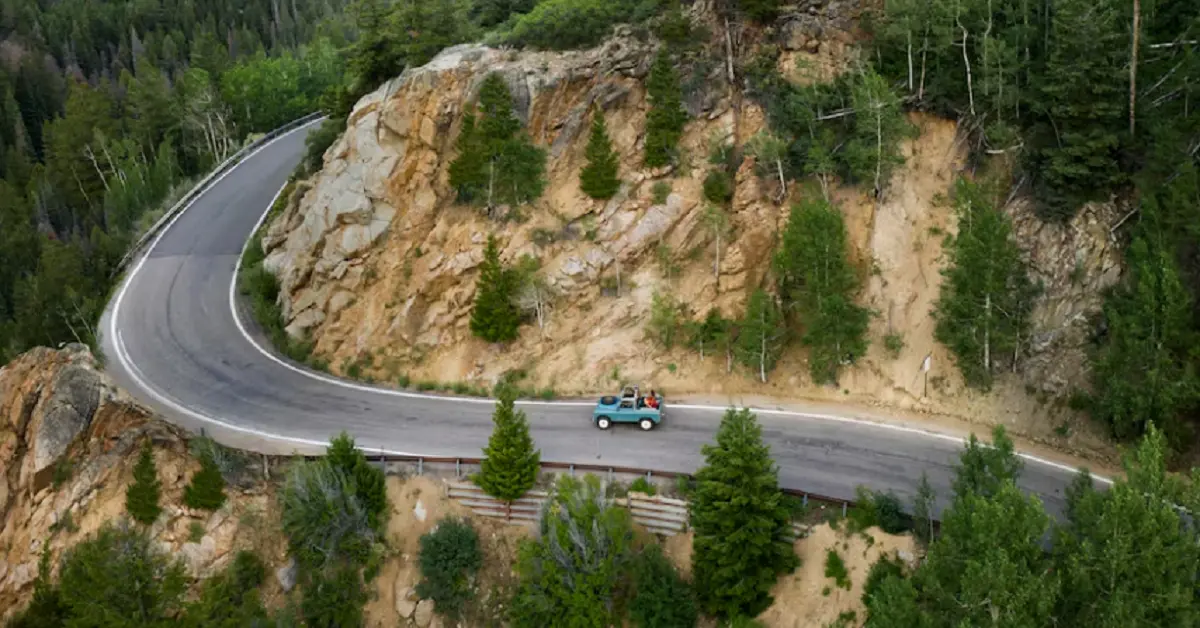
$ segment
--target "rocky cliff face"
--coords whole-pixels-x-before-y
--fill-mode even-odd
[[[199,466],[189,454],[185,432],[153,418],[149,411],[131,400],[100,372],[86,347],[71,344],[59,352],[39,347],[0,369],[0,619],[5,621],[31,595],[41,553],[49,550],[56,564],[64,549],[125,514],[124,499],[142,439],[152,441],[162,489],[163,513],[150,529],[151,536],[167,551],[184,559],[192,575],[202,578],[223,567],[236,549],[255,547],[267,561],[282,561],[284,547],[271,520],[273,509],[265,484],[250,476],[244,486],[230,486],[228,504],[214,513],[191,512],[179,506],[185,483]]]
[[[560,392],[595,392],[623,378],[650,381],[673,392],[859,398],[962,415],[984,416],[1014,405],[1014,398],[995,394],[990,402],[964,391],[949,354],[933,338],[932,308],[940,288],[943,234],[955,232],[954,213],[942,200],[965,167],[965,145],[954,123],[918,115],[911,118],[922,133],[902,147],[907,160],[878,200],[851,187],[834,186],[833,195],[844,211],[855,260],[865,281],[862,300],[880,314],[873,322],[870,354],[847,373],[838,390],[817,389],[808,379],[803,348],[789,349],[767,386],[726,373],[725,358],[654,347],[643,335],[654,292],[669,293],[702,317],[711,306],[738,317],[748,293],[767,276],[776,235],[786,219],[788,204],[815,190],[790,181],[788,198],[778,200],[779,185],[747,156],[737,171],[730,232],[718,243],[704,224],[702,186],[710,147],[718,141],[742,145],[765,126],[762,110],[723,83],[723,43],[714,41],[708,59],[683,69],[689,114],[677,169],[653,171],[640,166],[647,106],[644,83],[654,44],[623,32],[595,50],[558,53],[500,51],[472,45],[448,49],[426,66],[408,71],[357,103],[344,136],[327,151],[323,171],[294,187],[285,212],[268,225],[263,241],[268,267],[281,277],[283,310],[290,333],[309,335],[336,373],[357,372],[380,382],[402,379],[490,384],[507,369],[527,370],[539,386],[552,386]],[[1028,387],[1058,395],[1083,382],[1085,319],[1099,309],[1100,291],[1119,275],[1118,257],[1107,231],[1115,217],[1103,205],[1087,209],[1069,226],[1044,225],[1020,199],[1009,206],[1016,234],[1044,286],[1025,370],[1008,384],[1020,397]],[[489,72],[500,72],[513,92],[517,116],[548,154],[548,189],[542,198],[498,221],[455,203],[447,172],[463,113]],[[506,263],[528,254],[538,258],[555,296],[546,325],[527,324],[516,343],[496,348],[471,337],[468,324],[478,266],[488,233],[497,234]],[[854,41],[858,3],[807,2],[759,38],[770,38],[784,50],[781,69],[794,80],[812,80],[795,72],[799,60],[825,78],[845,69],[857,53]],[[609,202],[592,201],[580,192],[578,182],[591,110],[603,111],[621,161],[622,190]],[[927,397],[919,367],[926,356],[934,357],[933,388]],[[900,334],[906,343],[897,357],[883,349],[886,334]],[[654,186],[671,186],[665,200],[654,201]]]

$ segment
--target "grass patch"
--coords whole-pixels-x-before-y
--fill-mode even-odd
[[[192,543],[200,543],[205,535],[206,531],[204,525],[198,521],[193,521],[189,524],[188,533],[188,540]]]
[[[850,590],[851,586],[848,572],[844,562],[836,550],[831,549],[827,551],[824,573],[826,577],[833,579],[837,586],[846,590]]]
[[[644,477],[637,477],[629,486],[629,492],[636,492],[646,494],[652,496],[657,494],[657,488]]]
[[[278,302],[280,286],[277,278],[263,267],[264,253],[261,246],[260,232],[256,232],[251,238],[243,254],[238,281],[240,293],[249,299],[253,317],[272,345],[279,351],[292,360],[309,365],[320,370],[327,370],[327,363],[323,369],[311,359],[314,346],[312,342],[306,338],[294,338],[285,331],[282,314]]]
[[[55,464],[53,472],[52,481],[53,488],[57,490],[71,478],[73,471],[73,461],[69,458],[64,456]]]
[[[657,181],[651,188],[653,204],[658,205],[664,204],[672,191],[672,187],[670,183],[665,181]]]
[[[894,359],[898,358],[900,354],[906,345],[902,334],[895,332],[885,334],[884,341],[884,346],[890,358]]]

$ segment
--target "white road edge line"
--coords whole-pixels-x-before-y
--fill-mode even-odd
[[[326,446],[326,442],[299,438],[247,428],[193,411],[159,393],[147,383],[126,353],[123,339],[118,329],[120,308],[129,286],[159,243],[176,223],[206,192],[271,145],[317,122],[313,121],[273,139],[248,155],[241,161],[207,184],[206,190],[195,197],[166,224],[126,277],[113,305],[110,322],[110,336],[113,340],[119,362],[142,389],[161,403],[189,417],[234,431],[270,440],[313,446]],[[275,201],[286,186],[286,182],[276,193],[259,218],[236,259],[229,290],[229,303],[234,322],[242,336],[260,353],[273,362],[305,377],[351,390],[406,398],[492,405],[493,400],[480,398],[439,396],[367,386],[320,375],[297,367],[282,360],[261,346],[245,329],[236,309],[236,286],[242,258],[252,236],[259,230]],[[886,429],[958,443],[964,442],[962,438],[927,430],[839,416],[749,407],[755,413],[806,418]],[[1078,469],[1029,454],[1016,452],[1020,458],[1073,474]],[[591,407],[589,402],[522,401],[517,404],[529,406]],[[706,405],[678,405],[682,409],[723,412],[725,407]],[[383,449],[371,449],[387,455],[416,456],[424,455]],[[1113,480],[1094,474],[1093,479],[1111,486]]]
[[[261,146],[213,180],[208,182],[204,191],[198,194],[167,223],[151,243],[145,249],[137,263],[126,276],[117,295],[110,315],[109,336],[113,341],[118,360],[125,370],[143,390],[159,402],[175,411],[199,421],[216,425],[229,430],[270,440],[301,445],[325,447],[328,442],[286,436],[239,426],[228,421],[208,416],[192,410],[170,399],[149,385],[126,352],[123,337],[118,327],[120,309],[128,288],[162,239],[179,219],[206,193],[260,152],[286,137],[321,121],[318,119],[285,133]],[[387,455],[408,456],[419,456],[413,453],[383,449],[371,449]],[[240,268],[240,255],[237,264]]]
[[[240,318],[236,304],[236,287],[242,259],[252,237],[258,232],[278,197],[286,187],[286,182],[275,194],[248,237],[236,262],[229,290],[229,303],[234,322],[242,336],[261,354],[273,362],[300,375],[332,385],[357,391],[403,398],[494,405],[495,400],[487,398],[434,395],[364,385],[319,374],[290,364],[262,346],[248,332]],[[749,407],[750,411],[760,414],[798,417],[824,421],[846,423],[873,428],[879,428],[961,444],[965,442],[962,438],[929,430],[840,416]],[[1078,472],[1076,468],[1022,452],[1017,452],[1018,457],[1069,473]],[[593,407],[592,403],[519,400],[516,405],[571,407]],[[670,407],[691,410],[723,412],[728,408],[710,405],[684,404]],[[1093,479],[1111,487],[1113,481],[1105,476],[1093,475]]]

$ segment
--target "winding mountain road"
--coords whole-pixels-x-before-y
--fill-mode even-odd
[[[196,430],[204,428],[221,442],[268,453],[317,452],[337,431],[348,430],[365,450],[429,456],[478,457],[490,433],[493,402],[380,389],[348,382],[289,363],[274,354],[233,294],[233,279],[242,248],[304,152],[304,139],[311,125],[276,138],[222,176],[164,228],[127,273],[101,324],[108,373],[125,389],[171,421]],[[963,439],[898,423],[838,414],[757,409],[764,434],[781,469],[781,482],[787,487],[849,499],[859,484],[911,495],[923,470],[945,498]],[[652,468],[663,471],[692,472],[702,463],[701,446],[711,440],[724,408],[670,404],[665,425],[649,433],[621,426],[603,433],[590,425],[590,401],[570,402],[519,402],[528,414],[534,437],[546,461]],[[1073,475],[1070,467],[1027,455],[1021,487],[1040,496],[1051,513],[1062,513],[1063,491]]]

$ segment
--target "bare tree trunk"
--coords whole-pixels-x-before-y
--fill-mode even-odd
[[[99,165],[91,145],[89,144],[84,147],[83,154],[89,159],[102,182],[105,188],[106,192],[110,190],[107,180],[107,178]],[[82,189],[82,184],[80,183],[81,191]]]
[[[716,240],[714,264],[714,280],[716,283],[719,291],[719,274],[720,262],[721,236],[720,229],[716,228]]]
[[[782,166],[782,160],[777,158],[776,162],[778,178],[779,178],[781,186],[781,192],[780,201],[786,199],[787,195],[787,185]]]
[[[959,21],[958,25],[962,32],[963,38],[962,45],[963,57],[966,69],[969,103],[970,112],[972,116],[976,115],[973,91],[973,82],[970,62],[968,52],[968,42],[969,34],[966,28]]]
[[[1139,60],[1140,16],[1140,0],[1133,0],[1132,48],[1131,53],[1129,97],[1129,132],[1132,137],[1135,133],[1136,119],[1136,79]]]
[[[490,215],[493,207],[493,196],[495,172],[494,163],[494,159],[489,160],[489,178],[488,187],[487,208]]]
[[[923,39],[920,80],[917,97],[919,101],[923,99],[923,95],[924,91],[927,65],[928,41],[928,36],[927,33]]]
[[[735,77],[733,59],[733,47],[728,17],[724,17],[724,35],[726,50],[726,64],[727,76],[731,89],[735,81]]]
[[[911,28],[906,31],[907,53],[907,59],[908,77],[907,86],[910,93],[913,91],[914,85],[914,64],[913,59],[912,36]]]
[[[984,348],[983,365],[986,372],[990,372],[990,338],[991,316],[991,295],[989,292],[985,299],[985,319],[983,350]]]

